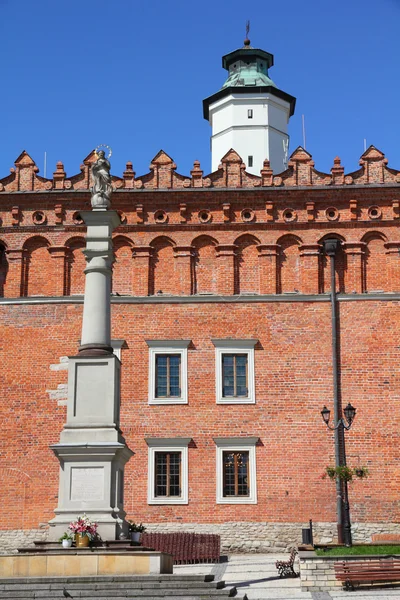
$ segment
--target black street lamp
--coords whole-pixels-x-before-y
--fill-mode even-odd
[[[340,378],[340,337],[339,314],[337,298],[335,273],[336,269],[335,260],[340,252],[341,242],[335,238],[328,238],[323,241],[323,248],[325,256],[329,258],[330,266],[330,279],[332,354],[332,374],[333,392],[334,426],[329,427],[330,412],[325,406],[321,414],[328,427],[334,430],[335,462],[336,467],[346,465],[344,431],[350,428],[355,415],[355,410],[350,404],[343,410],[347,422],[342,418],[341,405]],[[343,482],[336,477],[336,502],[338,542],[351,546],[351,530],[348,501],[347,482]]]
[[[321,415],[325,423],[330,430],[333,430],[339,434],[340,458],[339,463],[335,466],[346,466],[346,460],[345,441],[344,430],[349,430],[353,423],[356,413],[356,409],[350,403],[343,409],[344,417],[338,418],[337,422],[332,425],[329,424],[331,411],[324,405]],[[347,480],[340,480],[341,497],[343,501],[343,532],[344,542],[346,546],[352,546],[350,511],[348,496],[348,485]]]
[[[348,430],[350,429],[356,414],[356,409],[349,402],[343,411],[347,424],[343,418],[339,419],[338,423],[334,426],[329,426],[330,414],[331,411],[325,406],[321,412],[321,414],[325,423],[329,429],[334,430],[338,428],[342,424],[345,429]]]

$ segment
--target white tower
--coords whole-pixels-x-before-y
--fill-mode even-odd
[[[294,113],[296,98],[278,89],[268,75],[268,69],[273,66],[273,54],[250,47],[250,40],[246,38],[244,47],[222,57],[222,66],[230,72],[228,78],[220,90],[203,101],[204,118],[210,122],[212,129],[211,143],[212,171],[217,170],[222,157],[232,148],[239,154],[246,165],[246,170],[253,174],[259,175],[265,159],[269,159],[271,167],[276,174],[287,169],[287,161],[289,137],[287,132],[289,119]]]

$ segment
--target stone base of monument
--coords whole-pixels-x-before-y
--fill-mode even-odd
[[[98,524],[98,533],[104,539],[119,539],[121,534],[128,536],[128,524],[125,519],[126,514],[123,508],[124,468],[133,453],[127,446],[119,428],[120,361],[115,355],[109,356],[69,356],[67,421],[60,436],[60,442],[51,446],[60,463],[58,506],[54,511],[56,516],[50,522],[49,538],[53,541],[58,540],[68,528],[69,524],[84,513]]]
[[[127,542],[115,543],[87,548],[79,548],[73,547],[65,550],[60,544],[41,542],[36,542],[34,547],[20,549],[18,554],[0,556],[0,578],[37,577],[94,576],[109,576],[159,574],[173,574],[173,557],[169,554],[152,550],[141,546],[129,546]]]

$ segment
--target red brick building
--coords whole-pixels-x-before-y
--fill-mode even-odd
[[[321,478],[326,465],[334,462],[333,436],[323,424],[319,411],[325,403],[332,409],[332,372],[329,270],[321,249],[325,237],[340,239],[342,249],[336,266],[340,324],[340,380],[343,405],[349,401],[358,409],[355,424],[346,436],[349,465],[368,465],[370,478],[350,485],[350,498],[355,540],[399,524],[399,371],[400,238],[398,233],[400,172],[389,168],[383,154],[372,146],[362,155],[358,172],[346,174],[337,157],[329,175],[316,170],[311,156],[300,147],[291,155],[287,171],[274,175],[266,162],[259,177],[248,175],[239,156],[232,150],[222,160],[220,169],[206,177],[196,161],[189,178],[178,174],[172,159],[162,151],[152,160],[150,173],[137,178],[130,162],[121,177],[114,176],[113,207],[120,212],[122,224],[116,232],[112,306],[113,337],[122,359],[121,419],[124,436],[135,455],[126,466],[125,507],[130,517],[154,527],[220,531],[227,547],[274,547],[299,537],[301,525],[312,517],[320,537],[329,538],[335,531],[335,485]],[[10,175],[0,180],[1,250],[1,286],[0,313],[2,338],[1,405],[3,428],[0,461],[2,546],[8,548],[12,531],[25,531],[28,540],[43,533],[57,503],[58,463],[48,447],[57,441],[65,419],[66,356],[76,354],[80,337],[84,284],[84,230],[78,212],[90,207],[89,169],[94,153],[85,158],[79,174],[68,178],[60,162],[51,180],[43,179],[25,151],[17,159]]]
[[[339,380],[342,406],[350,402],[358,409],[355,423],[346,436],[348,465],[369,467],[370,478],[349,485],[354,541],[368,539],[373,532],[400,530],[399,484],[400,346],[400,171],[388,167],[385,155],[372,146],[361,157],[359,171],[347,174],[337,157],[329,174],[316,170],[311,155],[300,147],[290,156],[286,170],[275,174],[266,160],[259,175],[250,174],[234,149],[223,156],[219,169],[206,176],[196,160],[189,176],[179,174],[173,161],[163,150],[152,160],[149,173],[138,177],[129,161],[122,176],[114,176],[113,209],[120,211],[121,225],[115,233],[112,309],[113,344],[122,361],[121,428],[134,457],[126,464],[124,502],[128,517],[161,531],[174,529],[221,533],[225,549],[275,549],[299,540],[305,523],[312,517],[319,541],[336,537],[336,508],[334,483],[321,477],[326,466],[334,464],[334,438],[319,415],[324,404],[333,409],[331,306],[329,266],[323,252],[323,240],[336,237],[342,246],[336,264],[339,329]],[[3,427],[0,449],[0,546],[6,550],[45,535],[57,503],[59,463],[48,446],[58,441],[66,413],[67,356],[77,354],[83,309],[85,230],[79,212],[90,207],[90,167],[95,159],[94,151],[85,158],[78,174],[68,177],[60,161],[51,179],[41,177],[32,158],[23,151],[10,174],[0,180],[0,235],[1,411]]]

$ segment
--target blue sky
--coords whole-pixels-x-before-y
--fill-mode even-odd
[[[336,155],[340,156],[347,172],[357,169],[365,138],[385,153],[391,167],[400,169],[399,108],[400,0],[303,0],[288,0],[277,2],[232,0],[228,2],[177,0],[145,2],[141,0],[0,0],[0,46],[1,68],[0,119],[0,178],[5,177],[23,148],[33,157],[43,174],[44,151],[47,151],[47,177],[51,176],[57,160],[62,160],[69,176],[78,172],[82,160],[99,142],[112,146],[112,171],[120,176],[127,161],[132,160],[137,175],[147,172],[151,159],[161,148],[173,157],[180,173],[188,175],[194,160],[200,160],[205,174],[210,171],[209,139],[211,130],[202,113],[202,100],[219,89],[227,76],[221,65],[221,56],[243,45],[246,19],[251,21],[251,45],[273,53],[276,61],[269,75],[279,87],[297,98],[296,114],[290,120],[290,153],[302,142],[301,114],[305,115],[307,149],[313,156],[317,169],[328,172]]]

